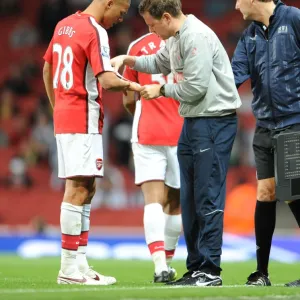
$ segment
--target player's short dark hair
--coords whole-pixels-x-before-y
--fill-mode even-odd
[[[182,5],[180,0],[142,0],[139,5],[139,13],[142,15],[147,12],[154,18],[159,20],[162,16],[164,13],[168,13],[172,16],[176,18],[177,17],[181,14]]]

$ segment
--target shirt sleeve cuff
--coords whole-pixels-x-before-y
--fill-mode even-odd
[[[141,57],[135,56],[135,63],[133,67],[130,69],[137,70],[142,69],[143,65],[143,61],[142,63],[143,59]]]
[[[175,84],[166,84],[164,85],[165,93],[165,97],[168,97],[173,98],[177,100],[174,96],[175,96]]]

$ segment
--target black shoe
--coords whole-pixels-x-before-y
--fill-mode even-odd
[[[182,283],[189,279],[193,273],[194,272],[186,272],[182,277],[175,281],[171,281],[165,284],[168,285],[180,285],[180,283]]]
[[[180,281],[180,280],[170,283],[168,283],[174,286],[196,286],[200,287],[209,286],[221,286],[222,284],[222,280],[220,276],[217,276],[205,273],[201,271],[195,271],[191,274],[190,274]]]
[[[222,280],[220,276],[210,274],[202,272],[200,272],[197,277],[198,277],[198,279],[196,283],[196,286],[202,287],[207,286],[222,286]],[[195,272],[192,276],[196,276]]]
[[[251,273],[249,277],[247,279],[246,285],[255,286],[271,286],[271,283],[268,277],[262,273],[258,271],[254,271],[256,272]]]
[[[161,273],[157,275],[155,272],[154,277],[154,283],[166,283],[170,281],[170,279],[169,272],[167,271],[162,271]]]
[[[300,287],[300,280],[297,280],[290,282],[284,285],[286,287]]]

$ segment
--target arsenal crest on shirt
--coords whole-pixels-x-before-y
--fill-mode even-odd
[[[103,165],[103,160],[101,158],[97,158],[99,159],[96,159],[96,168],[100,171]]]

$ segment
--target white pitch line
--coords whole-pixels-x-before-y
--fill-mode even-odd
[[[296,294],[298,295],[294,295],[270,296],[252,296],[254,297],[248,296],[241,296],[233,299],[244,300],[275,300],[273,299],[280,300],[299,299],[300,294]],[[199,298],[191,296],[192,297],[188,297],[176,298],[178,300],[200,300],[198,299],[205,300],[231,300],[234,298],[230,297],[209,297]],[[136,300],[136,298],[121,298],[121,300]],[[153,300],[153,298],[139,298],[139,300]]]
[[[216,289],[233,288],[251,288],[255,289],[256,287],[241,285],[224,285],[217,287],[208,287],[186,286],[161,286],[153,287],[149,286],[145,287],[117,287],[109,286],[103,287],[105,286],[94,287],[72,288],[66,289],[68,288],[56,289],[0,289],[0,294],[15,294],[28,293],[26,294],[35,293],[58,293],[81,292],[88,292],[111,291],[109,292],[118,291],[125,291],[148,290],[179,289],[186,288],[203,289],[203,288],[207,289],[211,289],[218,288]],[[272,285],[274,286],[283,286],[283,284]],[[247,298],[242,298],[245,299]]]

